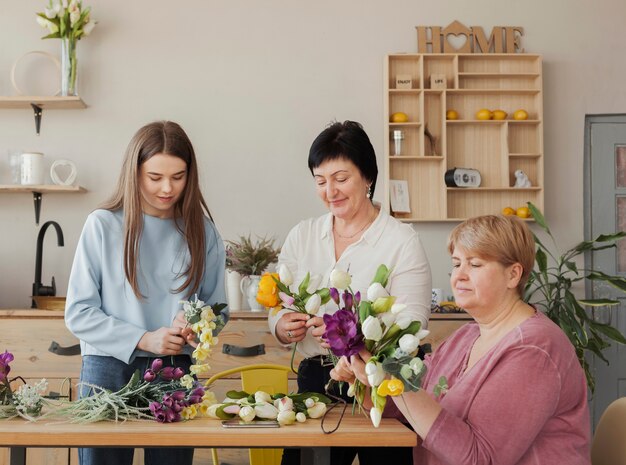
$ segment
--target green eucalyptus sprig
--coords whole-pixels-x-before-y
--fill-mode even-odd
[[[571,289],[574,284],[585,280],[605,282],[626,293],[626,278],[609,275],[599,271],[585,268],[579,269],[574,259],[582,254],[616,247],[616,242],[626,236],[626,232],[618,232],[614,234],[600,235],[592,240],[580,242],[563,253],[559,253],[557,244],[542,214],[532,203],[528,203],[531,214],[539,227],[548,234],[553,243],[553,249],[548,248],[535,234],[536,252],[536,266],[531,273],[525,289],[525,300],[541,310],[553,321],[561,327],[573,345],[580,363],[585,373],[590,391],[594,391],[595,381],[585,354],[589,351],[608,364],[608,361],[601,351],[610,346],[609,340],[626,345],[626,339],[619,330],[609,324],[596,322],[583,307],[610,307],[619,305],[619,301],[611,299],[577,299]]]

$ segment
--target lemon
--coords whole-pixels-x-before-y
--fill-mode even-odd
[[[390,120],[391,122],[396,123],[404,123],[409,121],[408,115],[402,112],[396,112],[391,115]]]
[[[457,120],[459,117],[458,112],[452,109],[451,109],[446,112],[446,119],[451,120]]]
[[[531,216],[529,208],[525,206],[517,208],[517,209],[515,213],[518,217],[523,218],[528,218]]]
[[[506,207],[502,210],[502,214],[507,216],[516,215],[516,210],[510,207]]]
[[[509,115],[504,111],[499,109],[493,111],[493,119],[496,120],[504,120]]]
[[[525,110],[521,109],[518,110],[513,113],[513,119],[516,120],[524,120],[528,119],[529,115],[528,114]]]
[[[491,111],[487,109],[479,109],[481,110],[477,111],[475,115],[477,120],[489,120],[493,118],[493,115]]]

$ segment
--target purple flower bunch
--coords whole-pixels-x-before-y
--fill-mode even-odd
[[[178,380],[182,378],[185,374],[184,370],[179,367],[163,367],[163,360],[157,357],[153,362],[150,368],[144,372],[143,379],[148,382],[152,382],[159,378],[163,381],[167,381]]]
[[[157,422],[164,423],[176,422],[181,421],[182,417],[181,413],[184,408],[192,405],[201,403],[205,392],[203,387],[197,385],[188,396],[185,390],[177,390],[170,393],[165,393],[160,402],[154,401],[150,403],[149,408]]]
[[[358,309],[361,299],[361,295],[358,291],[354,294],[347,288],[341,295],[337,288],[331,287],[329,291],[331,299],[341,308],[332,315],[324,314],[323,318],[326,328],[323,338],[327,340],[334,355],[350,357],[352,355],[356,354],[365,347],[364,337],[360,328],[360,324],[358,314]],[[340,301],[343,301],[343,307],[341,307]]]
[[[163,359],[157,358],[152,362],[151,367],[144,372],[143,378],[146,382],[155,384],[163,393],[160,401],[152,401],[149,405],[149,410],[157,421],[163,423],[177,422],[182,420],[182,410],[191,405],[198,404],[202,402],[205,391],[203,387],[195,382],[192,389],[180,388],[181,384],[179,380],[185,376],[185,371],[179,367],[163,367]]]

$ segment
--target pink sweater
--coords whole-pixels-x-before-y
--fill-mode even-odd
[[[452,335],[426,361],[428,371],[423,384],[430,395],[440,376],[446,376],[450,390],[439,400],[443,409],[421,445],[414,449],[414,465],[474,465],[481,464],[504,465],[553,465],[557,464],[590,465],[590,424],[585,377],[571,344],[561,329],[539,311],[508,334],[464,374],[470,351],[479,334],[477,323],[467,324]]]

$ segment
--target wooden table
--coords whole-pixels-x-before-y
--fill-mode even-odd
[[[34,423],[20,419],[0,420],[0,446],[11,448],[11,465],[25,465],[26,447],[118,447],[122,446],[141,447],[248,448],[281,448],[296,447],[302,450],[301,464],[325,465],[330,463],[330,447],[352,446],[363,447],[413,447],[417,445],[417,435],[395,419],[383,419],[378,430],[372,426],[370,420],[362,415],[353,415],[347,411],[338,430],[331,434],[324,434],[320,427],[320,420],[309,419],[305,423],[282,427],[279,433],[273,428],[223,428],[219,420],[201,419],[164,425],[153,421],[136,421],[123,423],[103,422],[82,425],[41,421]],[[327,417],[325,425],[328,429],[336,425],[340,413],[332,411]]]

